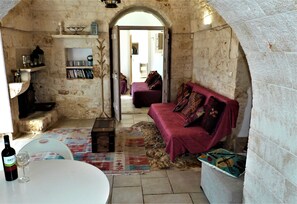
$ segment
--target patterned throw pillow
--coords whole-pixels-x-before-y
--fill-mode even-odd
[[[161,90],[162,88],[162,79],[160,75],[155,79],[155,81],[150,84],[152,85],[149,85],[149,89],[152,90]]]
[[[158,72],[156,71],[151,71],[145,81],[145,83],[149,84],[147,85],[149,86],[160,76]]]
[[[182,110],[187,104],[189,100],[189,98],[188,97],[184,97],[175,107],[173,110],[173,112],[178,112],[182,111]]]
[[[184,97],[189,97],[191,92],[191,87],[190,87],[184,83],[182,83],[178,89],[176,101],[176,103],[178,103],[182,101]]]
[[[193,113],[195,113],[198,108],[203,105],[204,99],[205,101],[205,96],[200,94],[196,92],[192,92],[190,95],[189,100],[187,104],[183,109],[181,112],[187,117],[188,117]]]
[[[237,178],[244,174],[245,170],[246,160],[246,156],[244,155],[237,154],[221,148],[205,153],[198,157],[198,160],[209,166],[214,168],[228,175],[229,176]]]
[[[124,74],[120,73],[120,80],[126,80],[126,76]]]
[[[221,114],[223,111],[225,107],[225,103],[222,102],[215,98],[216,97],[211,96],[208,102],[204,107],[205,113],[202,120],[201,125],[201,127],[205,129],[209,134],[212,134],[216,126]]]
[[[197,111],[193,113],[188,117],[187,117],[185,122],[184,127],[189,127],[196,123],[198,123],[199,119],[201,119],[201,118],[205,112],[204,109],[204,107],[199,107]]]

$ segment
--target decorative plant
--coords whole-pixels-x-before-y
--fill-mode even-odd
[[[105,56],[104,52],[105,46],[103,45],[105,40],[104,39],[100,41],[101,40],[97,39],[99,45],[97,47],[99,51],[98,55],[99,55],[97,62],[98,62],[98,65],[95,66],[96,69],[95,76],[98,76],[101,80],[101,93],[102,95],[101,100],[102,112],[99,117],[105,117],[109,118],[109,117],[106,112],[105,114],[104,105],[104,78],[109,72],[109,66],[110,65],[106,64]]]

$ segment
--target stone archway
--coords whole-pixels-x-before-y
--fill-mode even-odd
[[[157,68],[151,69],[151,65],[147,70],[158,70],[162,77],[162,101],[167,103],[170,98],[170,75],[169,77],[170,69],[170,52],[169,46],[170,32],[168,27],[169,23],[165,21],[163,17],[156,11],[150,8],[141,6],[142,7],[135,6],[123,10],[112,19],[109,25],[110,33],[114,30],[114,26],[117,25],[119,31],[149,31],[150,33],[155,32],[163,32],[163,37],[162,41],[164,44],[162,50],[162,55],[159,53],[152,54],[155,56],[156,54],[160,55],[160,60],[161,62]],[[140,19],[142,17],[143,21],[148,23],[138,22],[132,20],[131,24],[126,22],[121,24],[117,21],[120,20],[124,17],[136,12],[140,12],[136,18]],[[116,101],[121,101],[121,96],[118,100],[117,94],[112,98],[112,103],[114,107],[114,112],[118,112],[115,110],[121,110],[121,108],[115,108],[122,106]],[[152,50],[151,45],[147,48],[150,49],[147,59],[150,66],[152,60],[151,55]],[[111,88],[113,93],[117,93],[117,88],[117,84]],[[117,50],[113,50],[113,46],[111,46],[110,53],[112,57]],[[113,66],[111,63],[111,72],[115,72]],[[146,39],[152,43],[152,42],[150,37]],[[120,35],[119,35],[119,42],[122,41]],[[121,111],[117,111],[120,113],[114,115],[121,115]],[[121,61],[120,63],[119,70],[121,70]],[[113,41],[111,36],[110,42]],[[122,42],[118,44],[122,46]],[[130,59],[132,62],[132,54]],[[152,18],[146,21],[147,18]],[[122,54],[115,54],[116,56]],[[131,40],[132,35],[129,39]],[[113,80],[112,77],[111,75],[111,80]],[[145,16],[148,15],[148,17]],[[122,58],[119,59],[122,60]]]
[[[137,11],[141,11],[146,12],[152,14],[161,22],[167,27],[171,27],[171,21],[167,18],[165,17],[157,11],[151,8],[143,6],[131,6],[127,8],[126,8],[118,13],[113,17],[109,23],[109,28],[111,28],[115,25],[118,20],[127,14],[133,12]]]
[[[292,40],[297,38],[296,29],[297,25],[295,20],[297,15],[296,6],[296,2],[292,1],[276,1],[272,2],[260,1],[243,1],[230,0],[226,1],[209,1],[209,3],[226,21],[232,28],[236,34],[246,54],[252,79],[253,91],[253,105],[251,122],[249,134],[248,156],[244,188],[244,202],[249,203],[275,203],[286,202],[293,203],[297,202],[297,181],[295,172],[297,164],[296,133],[296,116],[297,110],[294,105],[297,98],[296,85],[295,79],[297,74],[296,69],[296,42]]]

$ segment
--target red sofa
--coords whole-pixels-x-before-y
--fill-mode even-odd
[[[230,135],[232,131],[232,128],[235,128],[238,114],[239,105],[237,101],[230,99],[215,92],[211,90],[201,86],[195,83],[189,82],[186,84],[192,87],[192,91],[198,92],[206,97],[204,103],[205,105],[212,95],[220,101],[225,103],[225,107],[223,111],[217,124],[215,129],[211,135],[205,130],[201,127],[197,125],[189,127],[184,127],[186,117],[182,113],[178,112],[172,112],[176,105],[175,103],[162,103],[152,104],[149,109],[148,114],[154,121],[162,136],[166,145],[165,150],[170,156],[170,160],[174,161],[176,156],[189,152],[195,154],[207,151],[214,146],[221,140],[226,136]]]

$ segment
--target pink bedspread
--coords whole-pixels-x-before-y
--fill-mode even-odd
[[[232,128],[235,128],[237,119],[239,106],[237,101],[230,99],[203,87],[198,85],[191,82],[187,82],[192,88],[193,91],[198,92],[206,96],[205,104],[212,95],[221,101],[226,103],[226,106],[222,114],[214,132],[210,135],[202,128],[198,126],[189,127],[185,128],[184,126],[185,118],[182,114],[177,112],[172,112],[176,104],[172,103],[164,103],[152,104],[149,110],[148,115],[153,119],[163,138],[166,145],[166,152],[170,155],[170,159],[174,162],[175,157],[184,153],[188,151],[193,154],[195,154],[207,151],[212,147],[216,145],[221,139],[228,135],[232,133]]]
[[[156,103],[160,103],[162,100],[162,90],[150,90],[146,82],[133,82],[132,85],[131,89],[132,99],[133,103],[136,108],[145,107],[150,107],[151,104]]]

